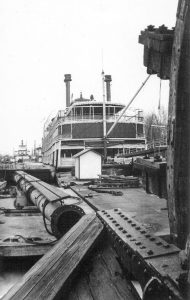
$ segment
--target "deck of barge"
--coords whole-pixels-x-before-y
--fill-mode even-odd
[[[141,188],[121,189],[120,191],[124,194],[121,196],[116,196],[108,194],[95,192],[88,189],[88,187],[83,185],[77,185],[72,187],[72,191],[74,192],[83,199],[95,210],[106,210],[114,208],[119,208],[144,225],[148,230],[156,235],[164,236],[169,234],[169,227],[168,218],[167,203],[164,198],[158,198],[156,195],[148,194]],[[44,226],[42,216],[40,212],[28,213],[24,214],[22,209],[22,213],[16,213],[2,214],[0,220],[1,222],[0,239],[1,240],[18,235],[22,235],[24,237],[34,237],[41,238],[45,241],[52,241],[54,238],[47,233]],[[13,204],[14,198],[9,199],[0,199],[0,207],[9,208],[14,208]],[[8,253],[4,256],[14,256],[17,251],[19,257],[19,248],[11,248],[16,250],[11,252],[15,254]],[[26,253],[22,252],[22,256],[29,255],[27,248],[26,249]],[[43,251],[49,250],[49,246],[46,246]],[[33,246],[34,251],[31,254],[36,251]],[[0,255],[3,255],[0,250]],[[70,193],[69,189],[67,193]]]
[[[167,200],[163,198],[160,198],[155,195],[151,194],[147,194],[142,188],[137,188],[121,189],[117,190],[124,194],[121,196],[116,196],[109,194],[103,193],[99,193],[91,190],[86,186],[81,185],[77,185],[70,188],[77,194],[77,195],[81,197],[92,207],[96,210],[106,210],[114,208],[120,208],[131,216],[139,222],[143,224],[153,233],[157,235],[168,235],[169,233],[168,213],[167,208]]]
[[[110,299],[123,299],[125,294],[126,299],[139,299],[139,298],[130,282],[125,277],[122,270],[117,261],[117,256],[109,244],[99,247],[96,251],[92,253],[92,259],[89,258],[83,265],[78,275],[73,282],[71,290],[67,293],[68,300],[83,299],[107,299],[108,294]],[[86,185],[77,185],[72,187],[72,191],[68,189],[68,193],[75,193],[83,199],[95,210],[106,210],[114,208],[120,208],[147,228],[151,232],[157,235],[163,236],[169,234],[169,226],[166,206],[167,204],[165,199],[161,199],[154,195],[148,194],[141,188],[131,188],[118,190],[124,194],[120,196],[116,196],[104,193],[100,193],[90,190]],[[1,215],[1,224],[0,239],[19,234],[26,236],[37,236],[50,241],[54,238],[48,234],[45,230],[42,217],[40,213],[36,213],[31,215],[21,216],[7,215]],[[0,199],[0,206],[12,208],[14,199]],[[22,251],[26,251],[25,255],[34,253],[34,249],[27,247]],[[51,246],[41,249],[45,254]],[[19,249],[15,248],[12,254],[19,253]],[[38,255],[38,245],[36,248],[36,255]]]

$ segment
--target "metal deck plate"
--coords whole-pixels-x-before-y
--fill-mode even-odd
[[[116,238],[121,240],[121,242],[138,253],[141,257],[146,258],[151,258],[171,254],[179,252],[179,248],[178,248],[172,244],[169,244],[162,239],[155,236],[145,229],[143,225],[139,224],[138,222],[131,218],[124,212],[119,209],[110,210],[98,212],[98,214],[108,230],[113,235],[117,234]]]

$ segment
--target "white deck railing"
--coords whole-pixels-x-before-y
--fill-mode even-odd
[[[167,138],[165,137],[163,138],[157,139],[147,142],[147,147],[148,149],[153,148],[157,148],[167,146]]]

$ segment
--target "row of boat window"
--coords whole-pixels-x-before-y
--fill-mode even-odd
[[[144,150],[146,148],[111,148],[109,149],[108,147],[107,151],[107,155],[111,157],[114,157],[121,154],[127,154],[134,153],[138,151]],[[62,149],[61,152],[61,157],[63,158],[67,157],[71,157],[83,150],[84,149]],[[103,155],[103,149],[96,149],[96,151]]]
[[[93,107],[93,106],[91,107],[79,107],[73,108],[70,114],[70,116],[77,116],[90,115],[94,116],[95,115],[102,115],[103,113],[103,111],[102,106],[98,107]],[[106,107],[106,115],[110,115],[111,116],[117,113],[121,110],[121,107]]]

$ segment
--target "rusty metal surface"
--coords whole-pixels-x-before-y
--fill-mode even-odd
[[[140,254],[144,258],[155,257],[172,253],[176,253],[179,252],[179,249],[173,245],[169,244],[162,239],[153,235],[148,231],[139,223],[132,218],[131,218],[124,212],[119,209],[115,209],[113,210],[100,212],[99,215],[103,217],[110,229],[114,230],[120,238],[121,238],[123,242],[127,243],[129,247]]]
[[[181,269],[178,256],[180,249],[173,245],[166,242],[162,239],[150,233],[140,224],[134,220],[125,213],[119,209],[113,209],[111,210],[97,212],[97,214],[105,226],[108,234],[115,249],[124,268],[138,280],[141,285],[143,290],[147,293],[147,289],[151,289],[152,282],[152,278],[156,278],[156,283],[158,286],[158,293],[162,290],[162,299],[184,299],[183,288],[180,284],[179,277],[185,272]],[[153,300],[157,298],[149,298]]]

